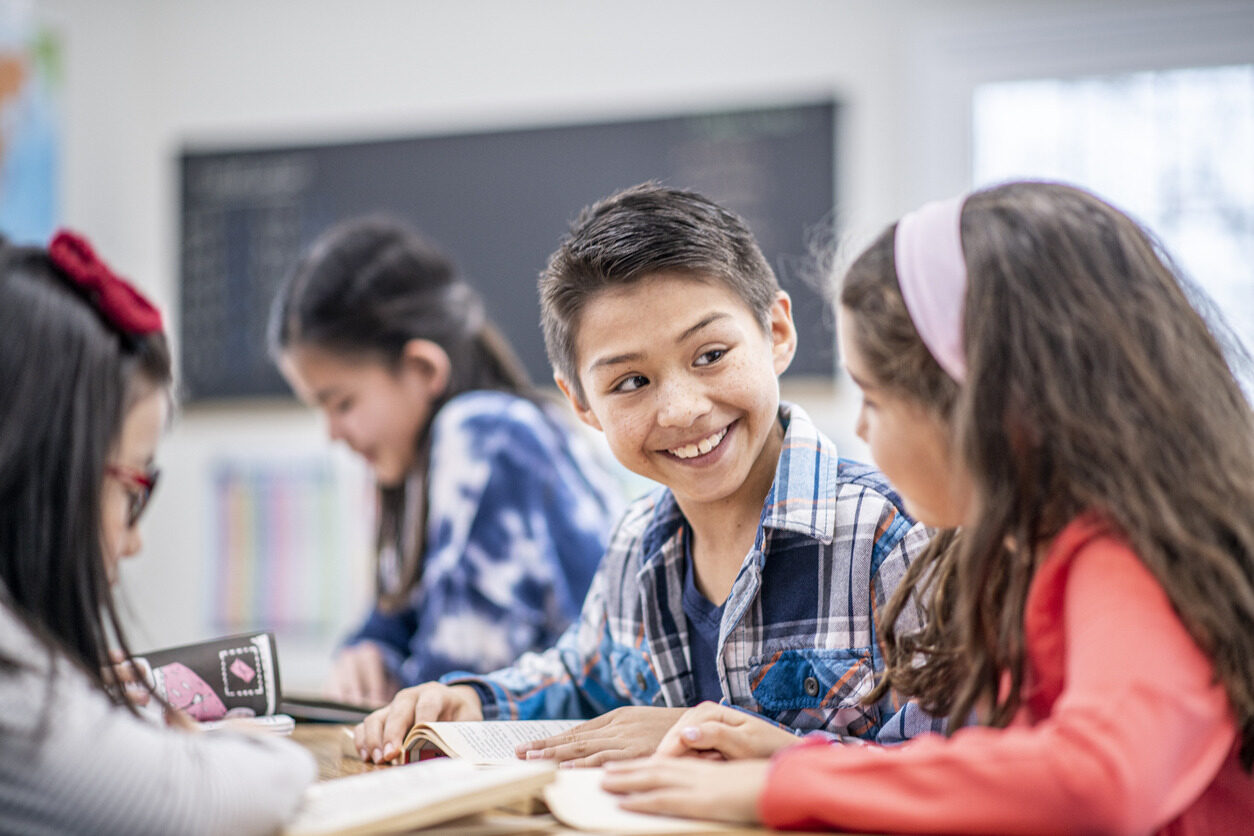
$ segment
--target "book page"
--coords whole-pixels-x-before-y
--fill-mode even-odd
[[[551,780],[556,771],[551,764],[517,762],[510,765],[487,769],[458,760],[440,759],[412,765],[393,767],[316,783],[306,790],[299,809],[283,830],[284,836],[322,836],[354,834],[391,833],[465,816],[532,796]]]
[[[407,749],[421,744],[422,738],[429,739],[451,756],[463,758],[475,763],[494,763],[516,761],[515,748],[518,744],[557,735],[583,722],[582,720],[546,720],[542,721],[503,721],[435,722],[420,724],[411,731],[405,743]],[[425,729],[427,734],[420,734]]]
[[[671,834],[732,832],[737,829],[720,823],[630,812],[619,808],[620,797],[603,790],[601,786],[603,770],[599,768],[559,769],[554,782],[544,788],[545,801],[552,815],[564,825],[581,830],[630,835],[637,834]]]

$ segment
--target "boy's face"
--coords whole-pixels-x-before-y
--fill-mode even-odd
[[[764,331],[745,302],[720,282],[684,274],[660,273],[592,298],[583,310],[576,335],[576,364],[587,403],[581,403],[570,385],[559,377],[558,383],[583,421],[603,431],[617,459],[632,471],[670,487],[682,506],[734,499],[742,489],[768,489],[776,467],[782,435],[778,423],[778,375],[786,369],[795,353],[796,337],[787,294],[780,292],[771,308],[768,329]]]

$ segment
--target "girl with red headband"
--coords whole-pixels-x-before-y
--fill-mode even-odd
[[[309,754],[291,742],[159,727],[139,715],[124,693],[109,686],[115,660],[126,671],[131,655],[111,592],[120,560],[136,553],[142,545],[137,525],[158,480],[153,455],[169,411],[170,358],[158,310],[99,260],[84,239],[63,231],[45,248],[0,246],[0,833],[258,833],[274,831],[291,813],[315,771]]]
[[[1254,415],[1229,363],[1249,359],[1199,312],[1200,297],[1172,267],[1147,233],[1126,216],[1087,192],[1053,183],[1012,183],[919,209],[882,234],[847,272],[839,300],[844,364],[865,395],[857,429],[915,517],[944,531],[914,564],[880,620],[889,666],[872,700],[891,689],[948,718],[952,736],[928,735],[895,748],[834,746],[814,740],[796,744],[743,714],[707,704],[693,709],[669,732],[658,753],[763,758],[722,765],[691,757],[638,762],[614,769],[604,786],[627,794],[626,808],[794,827],[925,833],[1248,833],[1254,812]],[[925,627],[905,634],[892,629],[913,590],[928,600]]]

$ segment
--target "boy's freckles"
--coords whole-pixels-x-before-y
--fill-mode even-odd
[[[583,419],[603,430],[615,455],[627,468],[671,487],[678,499],[700,502],[729,498],[764,466],[759,460],[767,456],[772,467],[778,452],[776,341],[758,322],[745,302],[722,283],[681,274],[659,274],[596,296],[586,304],[576,336],[580,378],[587,402],[581,411]],[[782,315],[791,337],[791,321],[784,301]]]

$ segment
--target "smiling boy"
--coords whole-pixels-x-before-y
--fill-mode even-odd
[[[581,420],[602,432],[622,465],[664,486],[633,504],[618,523],[577,622],[544,653],[526,654],[510,667],[482,676],[453,674],[402,692],[356,730],[357,747],[374,760],[395,758],[407,728],[421,720],[593,718],[568,734],[520,747],[520,757],[549,757],[583,766],[650,753],[683,709],[704,700],[722,701],[793,729],[887,742],[934,727],[913,705],[861,705],[882,662],[873,618],[928,538],[878,472],[843,459],[800,408],[779,401],[778,379],[797,351],[790,303],[741,218],[694,193],[644,183],[585,209],[541,276],[542,322],[556,381]]]

